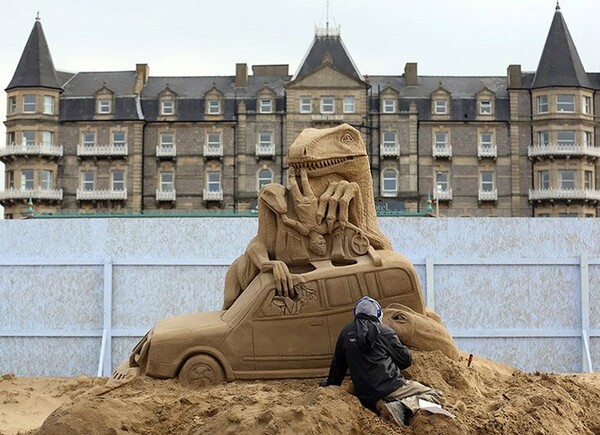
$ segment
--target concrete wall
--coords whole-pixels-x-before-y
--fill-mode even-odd
[[[258,226],[255,218],[165,218],[161,219],[61,219],[0,221],[0,373],[13,372],[21,376],[65,376],[106,373],[126,357],[141,335],[163,317],[204,310],[217,310],[221,306],[223,281],[228,264],[243,251]],[[415,263],[428,304],[440,314],[461,349],[530,371],[575,372],[600,367],[600,221],[595,219],[469,218],[442,219],[380,217],[381,229],[392,239],[395,250],[408,256]]]

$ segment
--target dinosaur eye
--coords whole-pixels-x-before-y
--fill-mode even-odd
[[[343,135],[341,139],[341,142],[345,143],[349,143],[354,142],[354,139],[350,133],[347,133]]]

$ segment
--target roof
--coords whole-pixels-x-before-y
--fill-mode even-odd
[[[532,88],[537,88],[561,86],[570,87],[580,87],[593,88],[586,73],[558,4],[555,13],[535,76],[532,84]]]
[[[124,96],[125,95],[133,95],[136,78],[136,71],[119,71],[117,72],[84,72],[75,74],[64,86],[64,91],[63,96],[68,97],[76,97],[95,96],[96,92],[105,86],[116,95]]]
[[[309,49],[292,80],[298,79],[308,75],[315,71],[322,66],[324,62],[330,62],[334,67],[359,81],[364,81],[363,77],[358,70],[342,41],[340,36],[336,34],[328,34],[320,35],[316,34]]]
[[[452,98],[475,98],[476,94],[486,88],[493,92],[497,98],[508,98],[507,83],[507,78],[504,76],[463,76],[459,77],[455,76],[418,76],[418,86],[406,86],[404,77],[400,76],[369,76],[368,80],[371,85],[372,94],[377,95],[380,90],[383,91],[386,87],[390,86],[400,92],[400,97],[429,98],[432,93],[441,87],[449,92]]]
[[[41,87],[57,89],[61,89],[61,84],[58,79],[56,72],[40,20],[36,19],[35,23],[24,49],[13,77],[6,90],[22,87]]]

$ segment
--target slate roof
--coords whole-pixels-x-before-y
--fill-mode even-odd
[[[75,74],[64,86],[63,97],[93,97],[104,85],[117,96],[134,95],[134,88],[136,79],[136,75],[135,71],[121,71],[117,72],[84,72]]]
[[[311,45],[292,80],[299,79],[310,74],[316,70],[323,64],[324,60],[330,60],[333,66],[359,81],[364,81],[363,77],[360,73],[345,47],[339,35],[315,35]]]
[[[37,19],[28,39],[13,77],[6,90],[21,87],[42,87],[56,89],[61,89],[61,84],[59,81],[42,27],[41,22]]]
[[[379,90],[383,91],[388,85],[400,92],[400,97],[410,97],[419,98],[428,97],[441,86],[450,93],[453,98],[474,98],[476,94],[486,87],[491,91],[495,93],[496,98],[508,98],[507,83],[506,77],[500,76],[459,76],[418,76],[418,86],[406,86],[404,77],[400,76],[369,76],[368,81],[371,85],[371,90],[374,95],[378,95]]]
[[[586,73],[562,14],[557,4],[556,10],[532,85],[533,89],[538,88],[560,86],[593,88]]]

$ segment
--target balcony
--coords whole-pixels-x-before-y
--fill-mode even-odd
[[[89,190],[77,189],[76,194],[76,199],[81,201],[90,200],[118,200],[123,201],[127,199],[127,190],[98,189],[94,190]]]
[[[497,148],[495,144],[493,145],[483,145],[479,144],[478,147],[478,158],[496,158],[497,156]]]
[[[172,145],[157,145],[156,150],[156,154],[157,158],[174,158],[176,155],[176,145],[174,144]]]
[[[436,191],[434,190],[433,194],[433,198],[434,200],[443,201],[451,201],[452,199],[452,189],[447,189],[449,190],[440,190]]]
[[[536,145],[528,147],[528,157],[557,156],[586,156],[596,158],[600,157],[600,147],[588,145],[589,144],[548,144]]]
[[[121,144],[117,145],[113,144],[109,145],[87,145],[79,144],[77,147],[77,156],[82,157],[86,156],[97,157],[126,157],[128,154],[128,148],[127,144]]]
[[[549,201],[557,200],[572,201],[570,200],[593,201],[600,201],[600,190],[584,189],[562,189],[529,189],[529,200],[532,201],[551,200]]]
[[[256,156],[267,157],[273,157],[275,154],[275,144],[273,143],[257,143],[255,153],[256,151]]]
[[[222,201],[223,199],[223,191],[222,189],[216,190],[210,190],[204,189],[203,192],[203,197],[204,201]]]
[[[436,158],[451,158],[452,156],[452,146],[448,144],[434,144],[432,152],[433,157]]]
[[[497,201],[498,196],[497,191],[497,189],[489,190],[483,190],[479,189],[478,194],[478,199],[480,202],[491,201]]]
[[[223,157],[223,148],[222,144],[215,145],[209,144],[205,144],[204,147],[204,156],[207,157],[214,157],[212,158],[219,157]]]
[[[17,189],[11,188],[0,192],[0,201],[9,201],[34,199],[56,201],[61,201],[63,198],[63,189]]]
[[[161,201],[170,202],[174,202],[176,199],[176,192],[174,188],[173,190],[169,191],[164,191],[156,190],[156,201],[161,202]]]
[[[382,157],[395,157],[400,155],[400,148],[398,144],[394,143],[386,143],[384,142],[381,146],[380,152]]]
[[[45,144],[7,144],[6,146],[0,149],[0,158],[7,156],[26,156],[33,155],[38,156],[59,157],[63,157],[63,146],[59,145]]]

